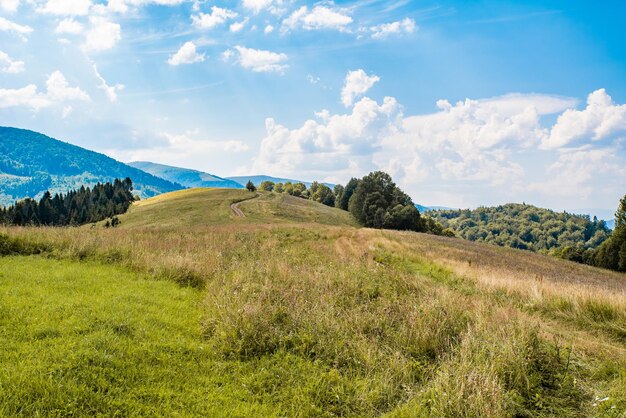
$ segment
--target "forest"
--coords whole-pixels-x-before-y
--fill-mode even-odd
[[[38,200],[27,198],[17,202],[11,206],[0,209],[0,224],[23,226],[29,225],[36,226],[74,226],[97,222],[110,218],[108,225],[115,226],[120,220],[115,216],[125,213],[135,199],[132,193],[134,185],[129,177],[123,180],[116,179],[113,183],[99,183],[92,188],[81,187],[77,190],[70,191],[66,194],[55,194],[53,197],[49,191],[45,192],[42,198]]]

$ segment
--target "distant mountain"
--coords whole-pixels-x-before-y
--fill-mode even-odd
[[[453,208],[446,207],[440,206],[424,206],[419,204],[415,204],[415,206],[418,210],[421,214],[422,213],[430,211],[445,210],[453,210]]]
[[[615,228],[615,221],[616,220],[613,219],[605,221],[608,228],[612,230],[616,229]]]
[[[64,192],[84,186],[92,186],[99,182],[106,182],[118,178],[131,178],[136,193],[143,197],[148,197],[183,188],[181,185],[162,179],[98,153],[54,139],[33,131],[7,127],[0,127],[0,205],[8,205],[19,199],[27,197],[39,197],[44,191],[49,190],[53,193]]]
[[[249,176],[240,176],[226,177],[226,179],[234,181],[245,187],[246,184],[249,180],[252,181],[255,186],[259,186],[263,181],[271,181],[275,183],[284,183],[288,182],[295,183],[303,183],[308,188],[311,186],[312,182],[291,179],[281,178],[263,175],[253,175]],[[334,187],[335,184],[323,183],[330,187]]]
[[[244,187],[241,184],[232,180],[222,178],[215,175],[195,170],[170,166],[148,162],[131,162],[128,165],[144,171],[158,177],[181,185],[190,188],[204,187],[209,188],[233,188],[240,189]]]

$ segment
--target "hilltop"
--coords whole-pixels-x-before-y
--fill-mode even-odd
[[[219,177],[213,174],[207,173],[201,171],[171,166],[149,162],[138,161],[128,163],[128,165],[169,181],[173,183],[176,183],[188,188],[243,188],[243,186],[237,182]]]
[[[264,224],[312,223],[324,225],[356,226],[356,222],[348,212],[326,206],[316,202],[284,194],[272,193],[252,193],[245,190],[196,188],[168,193],[135,203],[126,214],[121,216],[122,228],[141,226],[146,227],[161,227],[223,225],[231,223]],[[231,205],[240,201],[239,206],[246,216],[238,219],[231,209]]]
[[[162,179],[98,153],[54,139],[33,131],[7,127],[0,127],[0,205],[8,205],[19,199],[26,197],[38,197],[47,190],[53,193],[64,192],[84,186],[91,186],[116,179],[130,177],[133,181],[136,193],[143,197],[148,197],[182,188],[181,185]]]

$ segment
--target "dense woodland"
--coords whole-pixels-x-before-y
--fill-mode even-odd
[[[112,183],[98,184],[92,188],[84,187],[66,194],[56,194],[52,196],[50,192],[45,192],[42,198],[38,200],[27,198],[18,202],[7,208],[0,209],[0,223],[20,226],[33,225],[58,226],[81,225],[101,221],[111,217],[113,227],[118,221],[115,215],[124,214],[135,199],[132,193],[133,187],[131,179],[127,177],[124,181],[117,179]]]
[[[457,236],[472,241],[480,241],[505,246],[542,252],[548,252],[553,249],[574,246],[581,246],[586,249],[599,247],[610,235],[610,231],[603,220],[591,219],[587,216],[576,215],[539,208],[531,205],[521,204],[507,204],[502,206],[492,207],[481,207],[474,210],[444,210],[428,212],[430,216],[447,228],[451,229]]]

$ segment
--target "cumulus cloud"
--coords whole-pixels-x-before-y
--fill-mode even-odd
[[[9,55],[2,51],[0,51],[0,72],[15,74],[22,72],[24,69],[24,62],[12,59]]]
[[[385,23],[380,25],[373,26],[369,29],[372,33],[371,37],[374,39],[384,39],[393,34],[399,34],[406,33],[410,34],[415,32],[417,30],[417,26],[414,20],[409,18],[406,18],[402,20],[389,23]]]
[[[55,71],[49,77],[46,83],[47,92],[39,92],[37,86],[33,84],[27,86],[19,89],[0,89],[0,108],[25,107],[35,111],[57,104],[61,104],[70,101],[89,101],[90,99],[88,95],[78,87],[70,87],[64,75],[59,71]]]
[[[603,88],[592,93],[588,96],[586,108],[582,110],[570,109],[560,115],[549,136],[544,139],[543,148],[556,148],[565,146],[571,143],[589,138],[594,141],[600,141],[615,135],[626,135],[626,105],[617,105]]]
[[[264,33],[267,34],[268,34],[272,33],[275,29],[273,25],[269,24],[264,28]]]
[[[168,59],[167,63],[173,66],[177,66],[183,64],[191,64],[205,61],[205,54],[200,54],[197,52],[196,45],[192,41],[188,41],[180,47],[180,49]]]
[[[87,52],[99,52],[113,48],[121,38],[121,28],[119,24],[110,21],[104,17],[96,16],[90,17],[90,27],[86,34],[85,40],[82,46],[83,50]]]
[[[4,11],[12,13],[13,12],[17,11],[18,8],[20,4],[20,0],[0,0],[0,9]]]
[[[29,26],[25,25],[21,25],[2,17],[0,17],[0,31],[5,32],[14,32],[21,36],[27,35],[33,32],[33,28]]]
[[[586,196],[590,199],[613,194],[623,186],[626,170],[624,147],[623,105],[617,105],[602,91],[592,94],[584,110],[572,111],[578,100],[552,95],[530,94],[515,94],[480,100],[468,99],[454,103],[439,99],[436,112],[417,115],[404,115],[400,104],[393,98],[385,98],[381,104],[365,96],[357,101],[347,114],[333,114],[325,110],[316,113],[316,119],[307,120],[299,127],[289,128],[278,123],[272,118],[266,119],[266,135],[250,170],[285,176],[297,176],[315,178],[326,181],[345,182],[351,177],[379,169],[389,172],[399,184],[415,197],[426,190],[430,199],[441,199],[440,204],[467,206],[486,203],[484,197],[493,195],[494,203],[522,199],[548,200],[553,196],[567,196],[573,204],[580,204],[576,199]],[[542,147],[572,112],[588,122],[571,125],[578,126],[579,148],[561,148],[553,152]],[[377,80],[363,71],[346,78],[346,86],[359,86],[346,89],[342,94],[347,106],[365,93]],[[546,123],[551,115],[558,118],[556,123]],[[604,187],[601,192],[597,188],[599,180]],[[597,138],[610,138],[601,144]],[[594,116],[582,118],[581,113]],[[446,184],[445,190],[436,185]]]
[[[213,6],[211,9],[211,13],[201,13],[192,16],[192,20],[193,24],[199,28],[204,29],[211,29],[217,26],[224,24],[228,20],[234,19],[238,17],[238,13],[228,9]]]
[[[376,150],[382,138],[395,132],[401,115],[397,101],[389,96],[380,104],[368,98],[364,98],[354,105],[351,112],[347,114],[331,115],[326,111],[318,114],[319,120],[308,120],[299,128],[291,130],[277,123],[271,117],[266,120],[266,136],[262,142],[259,154],[254,163],[253,171],[281,173],[292,173],[301,172],[313,173],[312,177],[326,176],[329,171],[340,172],[349,170],[358,166],[362,171],[372,168],[371,156]]]
[[[360,69],[355,71],[351,71],[347,74],[341,94],[342,103],[347,107],[352,106],[354,99],[364,94],[376,83],[381,79],[377,75],[368,76],[363,69]]]
[[[83,16],[88,14],[92,4],[91,0],[47,0],[44,5],[37,8],[37,12],[46,14],[72,16]]]
[[[307,6],[303,6],[293,12],[290,16],[283,20],[281,30],[283,33],[300,28],[307,30],[318,30],[329,29],[343,31],[347,31],[348,26],[353,22],[353,18],[346,14],[345,10],[333,9],[324,5],[317,5],[310,11]]]
[[[235,45],[234,50],[230,49],[225,51],[222,56],[225,61],[233,61],[237,63],[242,67],[257,72],[276,72],[282,74],[289,66],[285,63],[288,59],[288,56],[283,53],[278,53],[270,51],[253,49]]]
[[[81,34],[84,28],[83,24],[77,21],[72,18],[66,18],[59,22],[55,30],[55,33],[62,34]]]

